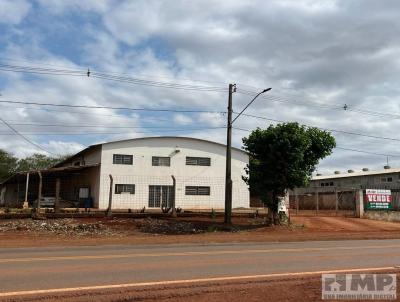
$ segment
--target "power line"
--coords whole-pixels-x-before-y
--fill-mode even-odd
[[[0,64],[0,70],[7,71],[31,73],[54,75],[79,76],[85,76],[108,80],[130,83],[140,85],[162,87],[166,88],[181,89],[204,91],[216,91],[223,92],[227,89],[220,87],[194,85],[188,85],[166,82],[152,81],[129,77],[89,71],[66,69],[46,68],[36,67],[11,65],[7,64]],[[226,112],[220,111],[196,110],[162,109],[140,108],[121,107],[101,106],[75,105],[58,104],[29,102],[9,101],[1,100],[0,103],[8,103],[32,105],[47,106],[66,107],[92,109],[102,109],[123,110],[140,111],[163,112],[198,113],[218,113],[222,114]],[[342,106],[334,106],[313,102],[302,102],[290,100],[277,96],[265,96],[264,99],[272,101],[310,105],[321,108],[325,108],[339,110],[343,110]],[[377,112],[369,110],[355,109],[346,107],[346,110],[368,115],[379,116],[386,116],[398,119],[400,115]],[[369,135],[346,131],[331,129],[323,129],[329,131],[380,139],[398,141],[399,139]],[[255,95],[255,92],[244,90],[238,90],[239,93],[250,95]],[[243,114],[249,116],[248,114]]]
[[[137,111],[160,112],[188,113],[217,113],[222,114],[226,112],[222,111],[201,110],[177,109],[163,109],[143,108],[121,107],[105,106],[83,105],[58,104],[52,103],[42,103],[30,101],[17,101],[5,100],[1,99],[0,102],[1,103],[22,104],[27,105],[45,106],[58,107],[79,108],[88,109],[105,109],[118,110]]]
[[[151,75],[140,73],[140,77],[150,78],[152,79],[156,78],[163,79],[167,79],[175,81],[188,82],[210,83],[211,84],[221,84],[226,86],[230,83],[226,82],[216,81],[211,81],[202,79],[198,79],[179,77],[175,77],[159,75],[155,76],[156,75]],[[31,66],[28,67],[47,66],[61,68],[70,68],[65,65],[55,64],[51,64],[40,62],[34,62],[27,60],[16,59],[8,57],[0,57],[0,62],[4,62],[8,64],[9,61],[19,63],[27,63]],[[107,73],[111,75],[128,76],[128,73],[115,73],[95,68],[97,72]],[[255,87],[242,84],[241,85],[252,88],[256,88]],[[81,65],[80,68],[84,68]]]
[[[71,110],[65,110],[67,109],[62,110],[43,108],[36,108],[24,106],[17,106],[7,105],[0,103],[0,106],[10,108],[22,109],[27,110],[31,110],[42,111],[47,113],[52,112],[70,113],[74,114],[90,116],[100,116],[113,117],[127,119],[132,119],[137,118],[134,116],[129,116],[121,114],[104,114],[96,112],[86,112]],[[146,116],[145,122],[152,121],[150,120],[157,121],[171,121],[171,118],[164,118],[159,116],[155,116],[151,117]],[[223,113],[225,112],[221,111],[220,115],[225,114]],[[16,121],[19,122],[19,120]],[[218,117],[220,116],[215,116]]]
[[[94,109],[106,109],[123,110],[140,111],[163,112],[195,113],[210,113],[225,114],[225,111],[194,110],[163,109],[141,108],[120,107],[100,106],[72,105],[61,104],[45,103],[32,102],[12,101],[0,100],[0,103],[12,103],[42,106],[69,107],[75,108]],[[322,130],[345,134],[350,135],[359,136],[377,139],[395,141],[400,141],[400,139],[396,138],[373,135],[348,131],[329,128],[317,127],[318,126],[304,125],[310,127],[316,127]],[[264,117],[245,113],[242,114],[245,116],[265,120],[276,122],[284,123],[288,121],[286,121]],[[67,125],[49,125],[22,123],[16,123],[15,125],[51,126],[69,127]],[[121,126],[117,127],[110,126],[106,127],[102,127],[97,125],[97,127],[102,128],[126,128]],[[74,125],[70,127],[76,127],[80,126],[85,127],[93,127],[90,125]],[[28,109],[34,109],[36,108],[25,107],[21,107]],[[71,111],[78,114],[82,112],[80,112]],[[118,115],[119,118],[124,116]],[[238,114],[237,112],[233,112],[234,114]],[[64,111],[56,111],[59,112],[66,112]],[[114,116],[112,115],[104,115],[107,116]],[[133,127],[125,127],[128,128],[135,128]],[[47,109],[41,109],[44,110],[49,110]]]
[[[400,159],[400,155],[395,154],[389,154],[377,153],[375,152],[362,150],[356,149],[347,148],[341,147],[336,146],[335,149],[339,149],[349,151],[355,152],[368,154],[373,155],[389,157],[399,157]],[[248,132],[252,132],[252,130],[237,127],[233,127],[233,129]]]
[[[105,126],[98,125],[76,124],[72,125],[58,124],[51,124],[29,123],[12,123],[8,121],[10,125],[17,126],[29,126],[46,127],[50,127],[71,128],[107,128],[112,129],[110,128],[123,129],[171,129],[173,130],[177,128],[175,127],[172,128],[160,126],[109,126],[103,125]],[[204,129],[223,128],[225,127],[204,127],[200,129]],[[190,130],[193,128],[184,128]],[[193,129],[197,129],[199,128],[195,128]]]
[[[28,132],[18,132],[21,134],[28,135],[26,136],[33,135],[33,136],[40,135],[54,136],[61,135],[74,135],[78,136],[85,135],[114,135],[127,134],[127,132],[56,132],[50,133]],[[165,129],[165,128],[157,130],[156,132],[182,132],[193,131],[206,130],[221,129],[225,129],[225,127],[200,127],[198,128],[187,128],[183,129],[179,128],[179,129],[175,128],[171,129]],[[14,133],[4,132],[0,132],[0,135],[4,136],[13,135],[17,135]],[[136,131],[133,133],[156,133],[153,131],[140,131],[136,132]]]
[[[101,106],[79,105],[58,104],[50,103],[26,102],[20,101],[0,100],[0,103],[5,103],[20,104],[41,106],[64,107],[74,108],[93,109],[102,109],[123,110],[138,111],[161,112],[166,112],[189,113],[207,113],[226,114],[226,111],[196,110],[191,110],[169,109],[138,108],[124,107]],[[386,140],[395,141],[400,141],[400,139],[396,138],[373,135],[366,134],[349,131],[328,128],[316,127],[322,130],[345,134],[350,135],[366,137],[370,138]],[[283,123],[288,122],[281,120],[275,119],[249,114],[243,113],[243,116]],[[47,125],[50,126],[55,126],[66,127],[66,125]],[[304,126],[311,127],[315,127],[317,126],[306,125]],[[88,125],[87,126],[83,125],[82,127],[92,127]],[[82,112],[77,112],[71,111],[78,114]],[[103,127],[106,128],[115,128],[113,127]],[[23,125],[22,123],[14,125]],[[234,114],[238,114],[237,112],[233,112]],[[28,107],[27,109],[32,109]],[[124,117],[119,115],[118,115],[120,117]]]
[[[369,154],[373,155],[389,157],[399,157],[400,159],[400,155],[387,154],[379,153],[368,151],[361,150],[349,148],[340,147],[336,147],[336,149],[339,149],[347,151],[351,151],[356,152]]]
[[[66,76],[72,76],[89,77],[132,84],[139,85],[156,87],[173,89],[184,90],[190,90],[210,92],[226,92],[226,88],[219,86],[190,85],[186,84],[180,84],[172,82],[164,82],[151,80],[147,80],[125,76],[121,76],[87,70],[58,69],[54,68],[49,68],[26,66],[15,65],[5,64],[0,64],[0,70],[4,71],[24,73],[39,74],[45,75]]]
[[[57,155],[47,150],[38,144],[32,141],[28,138],[22,134],[13,127],[0,117],[0,120],[17,135],[21,137],[30,144],[41,150],[53,155]]]
[[[321,130],[339,133],[350,135],[366,137],[370,138],[386,140],[395,141],[400,141],[400,139],[396,138],[380,136],[366,134],[354,132],[349,131],[326,128],[309,125],[303,124],[304,126],[309,127],[313,127],[317,128]],[[279,120],[256,115],[248,114],[241,114],[244,116],[270,121],[281,123],[287,123],[287,121]],[[236,112],[232,112],[236,114],[238,113]]]
[[[319,102],[309,101],[301,101],[290,99],[284,98],[279,96],[271,95],[261,96],[261,98],[269,101],[283,103],[287,103],[313,107],[325,109],[330,109],[340,111],[346,111],[353,112],[365,115],[380,117],[385,117],[393,119],[400,119],[400,114],[394,114],[390,113],[378,112],[370,110],[353,108],[345,104],[342,106],[333,105],[325,104]],[[237,92],[246,95],[253,96],[257,94],[256,92],[241,89],[237,89]]]
[[[139,85],[178,89],[203,91],[226,92],[226,88],[222,87],[179,84],[171,82],[167,82],[153,81],[130,77],[97,72],[93,71],[85,70],[61,69],[25,66],[5,64],[0,64],[0,70],[6,71],[32,73],[53,75],[77,76],[98,78],[101,79],[129,83]],[[317,102],[307,101],[299,101],[287,99],[278,96],[270,95],[262,97],[262,98],[270,101],[288,103],[294,103],[302,105],[311,106],[322,108],[338,110],[344,110],[359,113],[361,114],[382,117],[389,117],[395,119],[400,119],[400,115],[396,114],[386,113],[363,109],[352,108],[344,104],[344,106],[334,106]],[[237,92],[242,94],[255,96],[256,92],[242,89],[238,89]]]

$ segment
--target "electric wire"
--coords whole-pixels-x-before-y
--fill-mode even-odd
[[[53,155],[57,155],[53,153],[44,148],[40,145],[34,142],[21,133],[9,124],[3,119],[0,116],[0,121],[1,121],[17,135],[24,139],[25,141],[39,149]]]

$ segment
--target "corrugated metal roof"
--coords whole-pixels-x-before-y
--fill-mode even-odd
[[[4,184],[10,181],[14,178],[19,175],[24,175],[24,176],[28,173],[32,174],[40,172],[44,174],[49,173],[63,172],[70,171],[78,171],[83,170],[88,168],[100,166],[100,164],[89,164],[91,165],[79,166],[74,166],[56,167],[45,169],[35,170],[25,171],[21,171],[17,173],[14,174],[0,184]]]
[[[349,173],[345,172],[340,174],[324,175],[318,176],[314,176],[313,175],[312,180],[320,180],[331,179],[344,178],[362,176],[377,175],[381,174],[400,173],[400,168],[391,168],[393,169],[388,169],[372,171],[365,171]]]

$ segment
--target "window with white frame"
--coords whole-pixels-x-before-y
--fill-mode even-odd
[[[117,154],[113,154],[113,164],[129,165],[133,165],[133,155]]]
[[[133,184],[115,184],[115,194],[124,194],[122,193],[129,194],[135,194],[135,185]]]
[[[186,186],[185,189],[185,195],[210,195],[210,187],[208,186]]]
[[[153,156],[152,159],[152,166],[170,166],[170,157],[161,157]]]
[[[211,166],[211,158],[207,157],[186,157],[186,165],[203,166]]]

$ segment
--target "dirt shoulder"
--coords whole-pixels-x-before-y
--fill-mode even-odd
[[[272,277],[250,280],[241,280],[225,282],[204,282],[189,284],[162,285],[154,286],[127,288],[115,290],[103,290],[81,291],[70,293],[54,294],[43,295],[37,296],[33,295],[16,297],[11,297],[3,301],[11,302],[59,301],[57,302],[72,301],[78,302],[101,301],[115,302],[130,301],[158,301],[173,302],[194,301],[198,302],[221,301],[229,301],[233,302],[238,301],[294,301],[298,302],[305,301],[321,301],[321,274],[287,277]],[[397,282],[399,282],[399,270],[390,270],[386,271],[380,271],[375,273],[392,273],[397,274]],[[390,301],[400,301],[399,293],[398,298]],[[375,272],[362,272],[365,273],[373,273]]]
[[[264,226],[261,218],[239,217],[234,219],[234,228],[226,229],[222,222],[222,218],[213,219],[204,216],[200,217],[169,219],[96,219],[92,218],[80,219],[61,219],[34,221],[30,219],[10,220],[0,220],[0,248],[12,247],[65,246],[88,245],[124,244],[141,244],[198,243],[202,244],[213,243],[242,242],[275,242],[321,240],[370,239],[395,239],[400,238],[400,223],[341,217],[312,217],[302,216],[292,217],[292,226]]]

